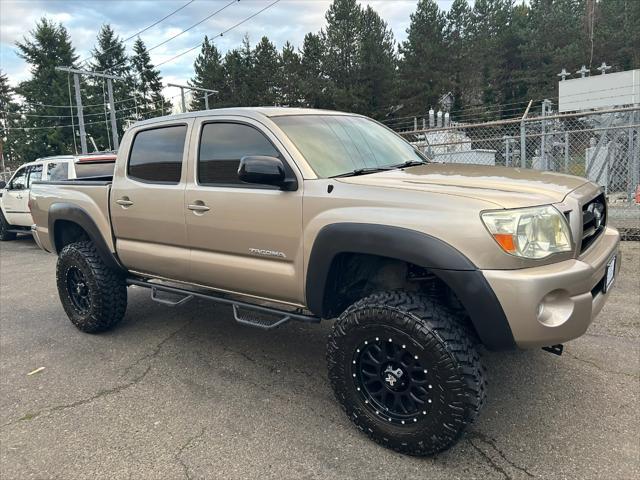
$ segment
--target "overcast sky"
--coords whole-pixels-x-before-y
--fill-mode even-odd
[[[121,38],[127,38],[184,5],[188,0],[8,0],[0,0],[0,67],[9,77],[11,84],[15,85],[29,76],[29,66],[17,56],[15,42],[22,39],[42,15],[61,23],[68,29],[77,53],[83,59],[88,56],[95,43],[95,37],[101,25],[109,22]],[[222,53],[239,46],[243,35],[247,32],[253,45],[265,34],[280,48],[288,41],[300,48],[306,32],[316,32],[325,26],[324,14],[332,0],[282,0],[274,6],[214,41]],[[200,43],[205,35],[214,36],[270,4],[274,0],[241,0],[189,31],[151,52],[152,63],[158,64]],[[177,13],[140,35],[148,48],[170,38],[228,4],[232,0],[195,0]],[[363,5],[371,5],[391,27],[398,42],[405,39],[410,15],[415,9],[418,0],[358,0]],[[193,62],[200,48],[160,67],[164,83],[185,83],[193,74]],[[453,0],[437,0],[441,8],[448,9]],[[130,53],[134,38],[125,44]],[[168,88],[165,93],[172,96],[178,93]]]

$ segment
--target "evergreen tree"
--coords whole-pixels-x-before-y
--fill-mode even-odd
[[[282,105],[294,107],[301,105],[302,91],[301,68],[301,59],[291,43],[286,42],[282,51],[279,72],[279,76],[281,84],[281,101]]]
[[[359,104],[361,112],[377,118],[382,118],[394,104],[396,96],[394,81],[396,61],[395,54],[395,44],[393,34],[387,25],[371,7],[367,6],[362,15],[361,22],[360,43],[358,51],[358,61],[360,85],[359,92],[360,99]]]
[[[151,62],[150,56],[143,41],[139,37],[134,43],[133,49],[134,53],[131,62],[135,85],[134,89],[137,101],[137,106],[140,118],[149,118],[163,115],[171,111],[171,105],[169,101],[164,98],[162,91],[162,79],[159,72]]]
[[[25,131],[25,141],[20,145],[16,154],[23,161],[31,161],[42,156],[74,153],[73,129],[69,126],[71,122],[69,109],[54,106],[69,104],[69,74],[55,70],[57,66],[73,66],[78,58],[72,45],[67,30],[62,26],[44,18],[37,22],[36,26],[22,42],[17,42],[18,55],[30,65],[31,78],[19,84],[15,92],[24,98],[23,113],[28,116],[21,120],[17,126],[30,128]]]
[[[335,108],[342,110],[360,110],[358,77],[359,71],[358,61],[362,15],[362,11],[356,0],[334,0],[330,6],[325,16],[327,23],[326,29],[321,33],[325,49],[324,67],[332,89],[332,97]]]
[[[25,140],[25,133],[21,130],[13,130],[12,127],[17,125],[20,121],[19,105],[14,100],[14,92],[8,81],[8,77],[0,69],[0,154],[2,157],[2,163],[5,168],[14,169],[22,163],[17,155],[20,146]]]
[[[447,88],[450,84],[447,74],[447,52],[444,40],[445,24],[445,17],[434,0],[420,0],[416,11],[410,17],[410,25],[407,31],[407,40],[402,43],[400,50],[402,57],[399,67],[401,86],[400,92],[401,102],[405,107],[403,112],[408,115],[424,113],[431,106],[435,107],[440,95],[447,92]]]
[[[246,66],[246,60],[241,50],[235,49],[227,52],[223,60],[224,78],[223,86],[220,97],[223,101],[223,106],[245,106],[250,105],[248,78],[248,74]]]
[[[274,44],[264,35],[252,53],[251,84],[253,95],[253,101],[256,105],[267,106],[271,106],[279,104],[280,98],[280,73],[279,66],[280,60],[279,53]]]
[[[189,81],[189,85],[196,87],[222,91],[224,80],[224,69],[222,63],[222,58],[216,46],[205,36],[200,53],[197,57],[194,63],[195,76]],[[194,91],[192,97],[190,108],[192,110],[201,110],[205,109],[204,92],[200,92]],[[215,108],[222,104],[222,96],[219,92],[218,94],[209,94],[208,99],[209,108]]]
[[[446,18],[445,41],[448,48],[448,66],[446,75],[450,83],[450,90],[454,96],[454,104],[452,110],[457,111],[469,105],[472,99],[470,93],[473,83],[473,76],[469,68],[471,57],[472,45],[470,37],[471,21],[471,9],[467,0],[454,0]]]
[[[320,36],[309,32],[304,39],[301,55],[301,92],[304,106],[315,108],[328,108],[331,103],[328,97],[328,80],[325,74],[324,67],[324,60],[326,57],[324,49],[324,45]]]
[[[601,0],[596,6],[596,16],[594,24],[594,62],[600,63],[604,61],[613,67],[614,71],[630,70],[640,68],[640,2],[636,0]]]
[[[124,78],[125,80],[112,80],[114,101],[118,119],[123,119],[135,113],[135,105],[132,98],[134,93],[130,62],[125,52],[124,43],[115,33],[111,26],[107,24],[102,26],[98,34],[96,45],[92,51],[92,60],[90,64],[90,69],[97,72],[104,72]],[[108,113],[108,97],[106,79],[95,77],[87,79],[90,84],[88,105],[98,105],[94,107],[86,107],[87,118],[92,120],[87,127],[87,133],[91,134],[99,148],[105,150],[113,147],[111,140],[111,125]],[[117,120],[118,135],[121,139],[125,129],[124,120]]]

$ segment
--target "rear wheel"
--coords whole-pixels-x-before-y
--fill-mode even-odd
[[[372,295],[357,302],[345,311],[337,321],[329,338],[328,353],[329,377],[337,398],[352,421],[375,441],[394,450],[411,455],[430,455],[451,447],[476,417],[484,402],[486,384],[478,354],[459,319],[445,307],[423,295],[404,292],[385,292]]]
[[[17,235],[13,232],[9,231],[12,227],[7,221],[0,208],[0,241],[6,241],[15,240]]]
[[[89,333],[98,333],[112,328],[123,318],[127,303],[127,293],[125,279],[120,273],[107,267],[90,240],[71,244],[64,247],[58,258],[56,275],[59,295],[64,309],[72,323],[80,330]]]

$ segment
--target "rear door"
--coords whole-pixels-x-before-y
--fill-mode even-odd
[[[141,126],[126,137],[120,148],[129,155],[124,162],[118,162],[111,191],[110,208],[117,252],[124,265],[131,270],[171,279],[185,280],[188,270],[189,253],[185,222],[185,202],[186,154],[188,150],[188,141],[192,119],[156,126]]]
[[[196,119],[193,138],[198,148],[191,148],[185,206],[188,241],[192,250],[190,280],[196,283],[224,290],[295,303],[302,302],[302,244],[301,240],[302,220],[302,183],[300,175],[278,139],[264,126],[256,121],[241,117],[222,120]],[[240,160],[245,155],[264,155],[279,157],[291,174],[295,174],[298,180],[298,190],[285,192],[275,187],[249,184],[240,181],[237,173]]]

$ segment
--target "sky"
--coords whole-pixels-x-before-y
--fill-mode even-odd
[[[127,38],[188,3],[188,0],[0,0],[0,67],[14,86],[29,77],[29,67],[16,53],[15,41],[21,41],[42,16],[61,23],[67,28],[80,59],[88,58],[101,25],[109,23],[121,38]],[[226,5],[230,5],[206,21],[151,52],[152,63],[158,64],[200,43],[205,34],[213,37],[272,3],[274,0],[194,0],[178,12],[140,35],[148,48],[167,40]],[[318,31],[325,26],[324,15],[332,0],[281,0],[272,7],[214,41],[222,53],[239,46],[244,35],[248,34],[253,46],[265,34],[280,50],[287,40],[297,47],[301,47],[305,33]],[[358,0],[362,6],[371,5],[389,25],[397,41],[405,40],[411,12],[415,11],[417,0]],[[193,74],[193,62],[200,49],[196,49],[159,67],[164,83],[184,84]],[[448,10],[453,0],[437,0],[442,10]],[[165,95],[174,96],[179,92],[174,88],[165,88]],[[126,44],[129,54],[136,38],[132,38]]]

